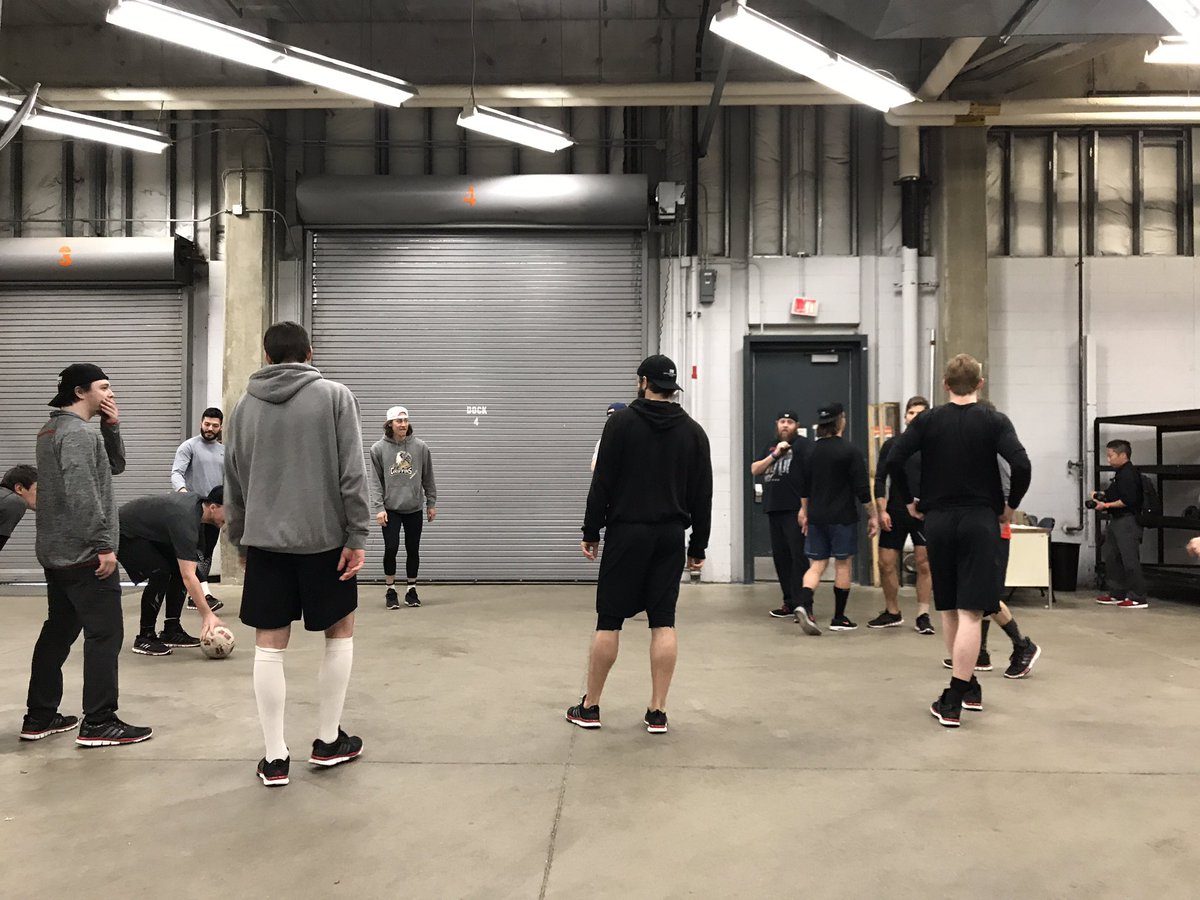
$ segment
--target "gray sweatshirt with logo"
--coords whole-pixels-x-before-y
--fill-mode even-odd
[[[377,513],[384,509],[402,513],[409,513],[436,506],[437,496],[431,453],[423,441],[410,435],[398,442],[386,436],[372,445],[370,453],[372,465],[371,493],[372,512]]]
[[[224,457],[225,447],[218,441],[207,442],[202,436],[197,435],[182,443],[177,450],[171,473],[172,488],[177,491],[184,489],[202,496],[207,496],[213,488],[223,483]]]
[[[118,427],[101,426],[99,433],[89,428],[77,414],[57,409],[38,433],[36,444],[36,463],[38,471],[38,503],[35,546],[39,563],[46,569],[71,568],[93,564],[100,552],[116,552],[119,541],[118,511],[113,494],[112,477],[125,471],[124,445]]]
[[[369,494],[362,448],[358,402],[346,386],[324,378],[314,366],[298,363],[266,365],[250,377],[246,392],[226,421],[224,504],[229,539],[243,554],[248,547],[293,554],[312,554],[337,548],[364,549],[370,521]]]

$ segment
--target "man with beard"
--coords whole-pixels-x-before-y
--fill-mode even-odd
[[[223,414],[219,408],[210,407],[203,412],[200,427],[200,434],[183,442],[176,451],[171,476],[173,488],[177,491],[187,491],[202,497],[208,497],[214,488],[224,483],[224,447],[221,441]],[[207,580],[215,547],[221,530],[206,522],[203,527],[204,559],[198,569],[202,589],[211,610],[215,612],[223,606],[222,602],[213,597]],[[189,597],[188,609],[196,609],[194,601]]]
[[[796,518],[801,505],[798,487],[801,470],[806,463],[811,444],[799,434],[797,413],[791,409],[780,411],[776,421],[777,441],[768,447],[763,457],[750,464],[751,476],[763,478],[763,508],[768,517],[773,561],[783,595],[782,606],[769,611],[772,617],[788,618],[794,615],[796,601],[803,586],[803,579],[809,565],[805,552],[805,537]]]

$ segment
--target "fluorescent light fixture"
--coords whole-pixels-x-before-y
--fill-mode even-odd
[[[173,9],[147,0],[117,0],[108,12],[107,22],[155,38],[270,71],[305,82],[386,105],[399,106],[416,94],[416,89],[400,79],[284,44],[192,14]]]
[[[916,101],[915,95],[894,80],[835,52],[815,41],[748,7],[738,0],[726,0],[710,24],[712,32],[748,50],[820,83],[864,104],[883,111]]]
[[[158,131],[51,107],[36,106],[24,123],[23,127],[35,129],[81,139],[92,140],[142,151],[161,153],[170,143],[169,138]],[[0,96],[0,121],[7,121],[13,118],[20,106],[20,101]]]
[[[574,140],[564,132],[495,109],[479,106],[472,106],[463,109],[457,120],[458,126],[552,153],[574,144]]]
[[[1200,65],[1200,44],[1181,37],[1163,37],[1155,49],[1147,52],[1143,60],[1148,63],[1171,65]]]
[[[1150,4],[1156,9],[1179,34],[1192,39],[1200,41],[1200,3],[1195,0],[1149,0]]]

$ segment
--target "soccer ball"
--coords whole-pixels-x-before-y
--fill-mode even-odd
[[[219,659],[227,657],[232,653],[235,646],[235,639],[231,630],[223,625],[214,628],[205,636],[201,640],[201,649],[206,656],[213,659]]]

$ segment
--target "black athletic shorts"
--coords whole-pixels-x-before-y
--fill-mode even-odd
[[[939,610],[977,610],[987,615],[999,611],[998,576],[1000,529],[997,513],[985,507],[943,509],[929,512],[924,520],[928,554],[932,576],[935,606]]]
[[[596,606],[598,617],[597,630],[620,630],[624,620],[645,611],[651,628],[674,627],[675,611],[685,559],[684,527],[677,525],[622,524],[608,526],[605,536],[598,580]]]
[[[357,577],[342,582],[337,568],[342,552],[341,547],[313,554],[292,554],[269,551],[251,547],[247,551],[240,619],[247,626],[262,629],[276,629],[286,627],[303,616],[305,630],[322,631],[332,626],[355,610],[357,606]]]
[[[170,543],[161,543],[121,534],[117,554],[118,560],[134,584],[139,584],[157,572],[165,570],[169,573],[178,574],[178,564],[174,550]]]
[[[888,531],[880,530],[879,539],[879,548],[903,552],[907,539],[910,535],[914,547],[926,546],[926,539],[924,533],[924,522],[911,516],[907,508],[903,506],[888,506],[887,510],[892,522],[892,529]]]

